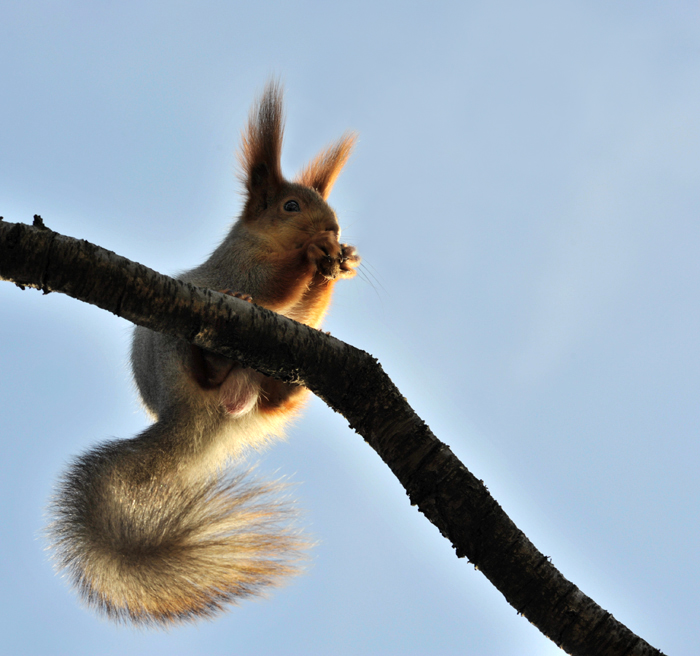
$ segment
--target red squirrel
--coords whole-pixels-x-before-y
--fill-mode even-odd
[[[260,592],[292,573],[303,541],[282,525],[286,508],[269,496],[277,486],[253,482],[227,472],[227,464],[283,433],[284,426],[298,413],[308,392],[304,387],[282,383],[216,354],[207,352],[180,339],[137,327],[134,332],[131,359],[134,377],[145,406],[156,421],[134,438],[106,442],[78,457],[63,477],[52,505],[54,519],[49,529],[58,568],[65,571],[88,605],[119,621],[162,626],[214,615],[227,604]],[[281,89],[271,81],[251,111],[239,154],[245,197],[243,211],[219,247],[201,265],[179,276],[181,280],[243,298],[318,329],[328,308],[336,281],[354,276],[361,259],[353,246],[341,243],[338,219],[326,200],[353,147],[356,136],[348,134],[322,152],[291,182],[282,177],[280,161],[284,125]]]

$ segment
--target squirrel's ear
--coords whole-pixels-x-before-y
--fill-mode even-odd
[[[271,80],[266,86],[260,98],[250,111],[247,128],[243,131],[238,158],[241,169],[241,177],[250,195],[266,194],[270,187],[277,188],[283,184],[280,161],[284,127],[283,92],[278,80]]]
[[[354,147],[357,137],[356,133],[351,132],[344,135],[340,140],[323,151],[310,163],[306,166],[296,178],[296,182],[315,189],[323,198],[327,199],[334,184],[343,167],[347,161]]]

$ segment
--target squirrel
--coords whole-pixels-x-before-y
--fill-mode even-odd
[[[162,626],[213,616],[228,604],[261,592],[295,573],[304,540],[283,525],[290,508],[274,498],[281,485],[254,481],[247,474],[234,474],[228,464],[283,433],[284,426],[298,414],[309,392],[302,386],[284,383],[178,338],[135,327],[131,355],[134,378],[146,408],[156,421],[134,438],[108,441],[77,457],[62,478],[50,507],[54,518],[48,529],[58,570],[64,571],[87,604],[118,622]],[[282,91],[278,82],[271,80],[251,110],[238,155],[245,196],[244,208],[222,243],[203,264],[179,276],[180,280],[242,298],[319,329],[338,279],[354,277],[361,260],[353,246],[341,243],[338,218],[326,201],[336,179],[352,151],[357,136],[350,132],[315,157],[292,182],[282,176],[280,160],[284,126]]]

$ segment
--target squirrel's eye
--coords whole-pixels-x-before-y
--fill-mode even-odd
[[[295,200],[288,200],[284,205],[284,210],[288,212],[300,212],[300,207],[299,203]]]

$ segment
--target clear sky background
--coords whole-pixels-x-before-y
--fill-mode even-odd
[[[359,147],[330,197],[350,242],[364,255],[363,276],[340,284],[326,329],[377,357],[419,414],[488,487],[511,517],[568,578],[638,634],[671,656],[698,653],[700,573],[700,4],[682,1],[304,2],[43,2],[4,0],[0,6],[0,215],[17,223],[40,213],[51,228],[95,243],[168,274],[199,264],[220,240],[240,208],[234,152],[251,103],[271,74],[285,80],[288,118],[282,168],[291,176],[322,147],[350,128],[360,132]],[[71,457],[104,438],[133,436],[148,423],[131,384],[127,364],[130,324],[82,302],[0,283],[0,654],[85,655],[445,654],[540,656],[562,653],[504,601],[410,504],[388,469],[344,420],[315,399],[287,439],[261,457],[261,470],[291,476],[307,528],[318,541],[307,573],[265,600],[246,603],[213,621],[157,633],[115,627],[82,608],[51,567],[41,537],[44,509],[57,477]]]

